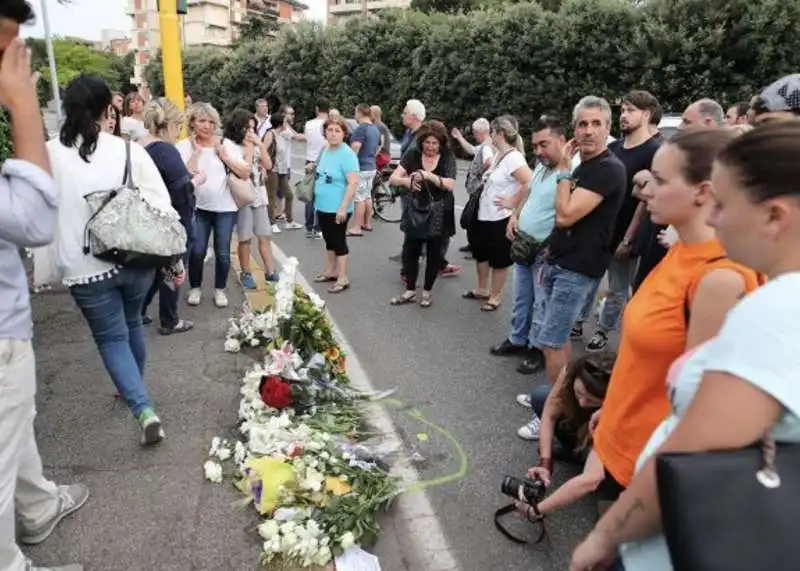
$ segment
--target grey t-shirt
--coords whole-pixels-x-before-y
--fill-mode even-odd
[[[392,138],[391,133],[387,126],[382,122],[380,122],[375,124],[379,131],[383,139],[383,144],[381,148],[381,151],[391,156],[391,140]]]
[[[372,171],[376,170],[376,156],[378,152],[380,144],[380,133],[378,129],[374,124],[368,123],[363,123],[358,125],[352,137],[351,144],[357,142],[361,143],[358,153],[359,166],[361,171]]]

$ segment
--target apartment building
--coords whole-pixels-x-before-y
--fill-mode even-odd
[[[187,0],[187,14],[181,16],[180,23],[183,47],[211,45],[216,46],[230,46],[236,38],[239,25],[251,14],[265,15],[269,17],[278,18],[279,0]],[[157,0],[128,0],[128,13],[132,18],[131,49],[136,53],[134,78],[137,85],[144,85],[144,69],[150,59],[155,56],[160,48],[160,32]]]
[[[278,0],[277,4],[278,8],[278,21],[282,24],[295,24],[304,21],[306,18],[306,11],[309,10],[309,6],[301,2],[294,0]]]
[[[328,0],[327,19],[327,23],[335,24],[350,18],[367,13],[374,13],[380,10],[391,8],[400,8],[404,9],[410,7],[411,0]]]

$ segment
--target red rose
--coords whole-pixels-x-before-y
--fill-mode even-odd
[[[263,376],[260,393],[262,399],[264,403],[273,408],[280,410],[291,406],[293,403],[291,386],[276,376]]]

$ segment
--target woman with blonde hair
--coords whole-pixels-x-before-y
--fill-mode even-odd
[[[508,114],[497,118],[491,124],[491,134],[492,142],[497,151],[491,166],[484,175],[484,188],[473,220],[466,232],[477,270],[477,288],[465,291],[462,297],[484,301],[481,311],[493,312],[500,307],[508,269],[512,264],[510,253],[511,243],[506,235],[507,224],[513,210],[501,205],[505,197],[516,195],[520,187],[527,188],[532,178],[532,173],[521,150],[524,148],[516,119]]]
[[[205,182],[205,174],[201,171],[189,172],[174,144],[178,139],[184,120],[183,114],[178,107],[167,98],[160,98],[149,103],[143,111],[144,124],[149,134],[138,141],[142,145],[153,160],[168,190],[173,208],[177,211],[187,234],[187,254],[183,259],[188,263],[188,253],[192,247],[194,231],[195,187]],[[179,287],[174,287],[166,281],[162,273],[158,272],[145,300],[143,310],[143,321],[146,325],[153,320],[145,313],[157,291],[159,295],[159,314],[160,322],[159,333],[163,335],[186,332],[193,328],[193,322],[178,318]]]
[[[207,103],[199,102],[192,105],[188,113],[188,125],[190,137],[179,142],[176,146],[189,172],[203,171],[207,179],[195,187],[196,208],[194,241],[189,259],[189,274],[190,290],[187,297],[188,305],[197,306],[201,303],[204,263],[209,241],[213,232],[215,269],[214,288],[214,302],[217,307],[226,307],[228,303],[226,290],[230,266],[230,251],[232,234],[239,209],[234,201],[228,182],[228,172],[232,172],[238,176],[247,179],[250,175],[250,166],[243,161],[239,147],[231,141],[223,141],[217,133],[220,125],[220,117],[215,108]]]

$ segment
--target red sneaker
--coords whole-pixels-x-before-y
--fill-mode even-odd
[[[444,277],[454,276],[460,273],[461,267],[453,264],[449,264],[441,270],[440,269],[439,276]]]

